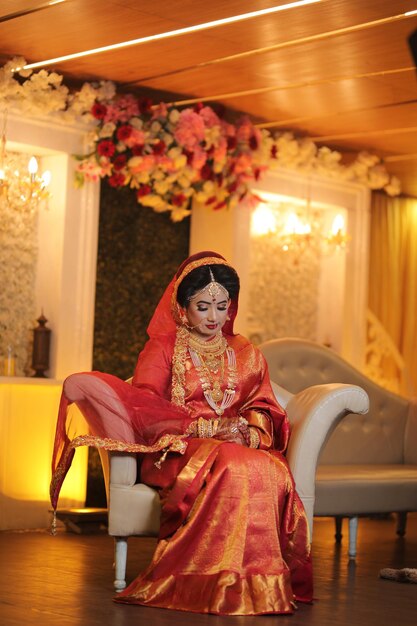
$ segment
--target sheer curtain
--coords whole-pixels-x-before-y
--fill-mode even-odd
[[[409,392],[415,396],[417,392],[417,199],[409,198],[391,198],[384,193],[374,192],[372,196],[370,249],[369,308],[379,319],[393,340],[404,359],[411,388]]]

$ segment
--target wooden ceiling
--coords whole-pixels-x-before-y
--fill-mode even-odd
[[[267,125],[272,130],[291,130],[298,136],[310,136],[317,142],[347,154],[366,149],[384,158],[389,171],[401,179],[404,193],[417,197],[417,75],[407,39],[417,28],[417,15],[407,16],[403,14],[417,9],[417,0],[323,0],[317,3],[194,32],[65,61],[57,61],[47,67],[76,80],[109,79],[130,89],[153,90],[158,98],[167,102],[194,99],[220,103],[231,109],[249,114],[254,121]],[[0,60],[4,61],[14,56],[24,56],[28,62],[36,62],[285,4],[287,0],[147,0],[69,0],[50,6],[43,0],[2,0],[0,7]]]

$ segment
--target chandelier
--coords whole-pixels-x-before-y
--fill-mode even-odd
[[[14,153],[6,153],[6,117],[5,115],[3,123],[3,129],[0,144],[0,198],[10,206],[21,210],[25,209],[33,212],[38,206],[40,202],[47,200],[50,196],[48,188],[51,179],[51,175],[49,171],[45,171],[42,175],[38,175],[39,168],[37,159],[32,155],[27,165],[26,171],[21,172],[22,156]]]
[[[258,237],[267,236],[273,239],[277,248],[291,256],[296,263],[304,253],[311,252],[318,256],[333,254],[338,250],[346,248],[349,238],[346,229],[344,217],[341,212],[336,212],[334,208],[330,210],[323,207],[313,207],[310,201],[298,203],[295,198],[286,198],[275,194],[259,193],[260,201],[252,215],[251,231],[253,235]]]

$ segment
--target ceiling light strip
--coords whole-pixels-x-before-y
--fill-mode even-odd
[[[52,0],[47,2],[46,2],[29,9],[25,9],[1,16],[0,17],[0,23],[8,21],[27,15],[43,10],[50,8],[54,5],[63,3],[69,0]]]
[[[325,40],[329,38],[382,26],[397,21],[409,18],[417,13],[417,9],[416,12],[409,12],[375,20],[317,34],[295,39],[272,45],[214,59],[176,70],[155,75],[141,78],[123,84],[125,85],[142,83],[171,75],[179,75],[186,72],[198,70],[223,63],[247,58],[251,56],[260,55],[298,45]]]
[[[352,75],[331,77],[331,78],[313,81],[308,81],[286,84],[288,85],[278,85],[235,92],[226,93],[202,97],[198,98],[186,99],[167,103],[168,106],[182,106],[194,104],[202,102],[226,100],[248,96],[258,95],[276,91],[283,91],[301,88],[314,87],[350,80],[356,80],[366,78],[382,76],[415,71],[415,66],[410,67],[363,73]]]
[[[300,7],[325,1],[327,0],[298,0],[289,3],[225,18],[169,31],[136,39],[67,55],[25,65],[23,69],[33,69],[92,55],[128,47],[183,35],[213,28],[225,25],[255,18]]]

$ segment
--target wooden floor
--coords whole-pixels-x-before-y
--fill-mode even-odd
[[[279,623],[283,626],[415,626],[417,622],[417,584],[398,583],[378,578],[380,569],[387,567],[417,567],[417,514],[411,514],[405,539],[396,538],[394,519],[374,520],[364,519],[359,521],[358,554],[356,562],[349,562],[346,553],[346,536],[340,547],[335,544],[333,538],[333,521],[329,519],[315,519],[314,535],[315,591],[317,599],[313,605],[301,605],[293,616],[225,617],[201,615],[135,606],[126,606],[112,602],[112,539],[105,534],[93,535],[79,535],[63,532],[52,538],[46,531],[0,532],[0,626],[24,626],[28,625],[53,626],[127,626],[144,624],[148,626],[180,625],[241,626],[271,626]],[[132,538],[130,542],[128,562],[128,579],[132,579],[150,559],[155,543],[152,539]]]

